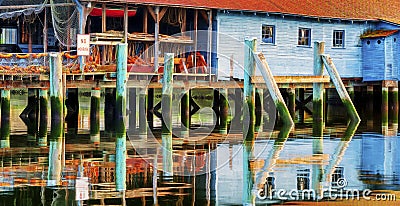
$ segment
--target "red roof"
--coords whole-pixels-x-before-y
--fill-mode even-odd
[[[186,7],[221,9],[233,10],[265,12],[287,14],[316,17],[327,18],[353,19],[356,20],[385,20],[391,22],[400,24],[400,0],[257,0],[253,1],[245,0],[119,0],[122,2],[142,4],[165,5],[170,5]]]
[[[373,31],[367,32],[366,33],[360,36],[360,38],[372,38],[387,37],[392,35],[398,32],[398,30],[377,30]]]

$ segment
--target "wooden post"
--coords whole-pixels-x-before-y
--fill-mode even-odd
[[[44,11],[44,16],[43,25],[44,23],[43,30],[43,52],[46,53],[47,53],[48,49],[48,33],[47,29],[48,31],[47,16],[47,9],[45,6]]]
[[[298,122],[302,124],[303,122],[304,124],[304,109],[303,107],[299,107],[298,112],[299,113],[298,118]],[[299,102],[303,103],[305,99],[304,98],[304,88],[299,88],[298,90],[298,94]]]
[[[333,83],[339,95],[349,114],[352,121],[356,122],[360,122],[360,118],[351,100],[350,96],[349,96],[336,68],[332,60],[329,56],[325,55],[322,55],[322,59],[324,64]]]
[[[0,131],[1,135],[0,142],[0,148],[9,148],[10,146],[10,127],[11,129],[10,120],[11,116],[10,99],[10,90],[8,89],[5,89],[1,90],[1,126]]]
[[[208,38],[207,53],[207,66],[209,74],[209,79],[210,83],[212,79],[212,71],[211,67],[212,65],[211,63],[212,47],[213,44],[212,43],[212,10],[210,9],[208,13]]]
[[[67,126],[67,134],[70,135],[75,136],[77,135],[78,127],[79,106],[79,92],[78,88],[69,88],[67,91],[67,98],[65,102],[67,109],[66,114],[67,112],[66,121],[65,119]],[[63,77],[65,76],[64,74]]]
[[[228,94],[229,96],[228,89],[222,88],[219,91],[219,111],[220,117],[219,128],[219,132],[222,134],[227,134],[228,132],[228,123],[229,109]]]
[[[136,107],[137,103],[136,92],[136,88],[130,88],[129,91],[129,112],[130,110],[129,117],[129,129],[132,134],[135,130],[136,132],[136,113],[137,115]]]
[[[241,96],[242,96],[242,90],[239,88],[234,89],[235,93],[234,94],[234,116],[231,122],[231,131],[233,130],[237,131],[241,131],[242,129],[241,119],[242,115],[242,110],[243,100]]]
[[[295,100],[296,102],[295,88],[288,88],[287,93],[288,91],[288,106],[289,112],[293,120],[295,119],[295,106],[296,108]]]
[[[181,136],[184,138],[189,136],[190,124],[190,99],[189,94],[190,96],[190,91],[187,91],[183,90],[183,94],[181,100]]]
[[[213,104],[212,108],[214,113],[215,113],[215,120],[214,120],[215,128],[216,130],[219,126],[220,122],[219,123],[220,117],[220,109],[219,111],[220,103],[220,95],[218,90],[216,89],[214,89],[213,92]]]
[[[373,85],[368,85],[367,88],[367,94],[366,103],[367,103],[366,107],[367,117],[367,128],[374,128],[374,89]]]
[[[155,8],[155,29],[154,33],[155,37],[154,48],[154,71],[156,72],[158,71],[159,63],[159,19],[159,8],[157,5]]]
[[[47,145],[47,137],[48,117],[48,90],[46,89],[40,89],[39,92],[39,102],[40,108],[39,123],[38,142],[38,146],[41,147],[46,147]]]
[[[256,50],[256,38],[251,39],[245,39],[244,74],[244,95],[243,100],[244,98],[243,121],[243,129],[244,141],[248,141],[252,142],[254,141],[255,109],[255,89],[253,84],[251,80],[255,72],[255,64],[253,54]]]
[[[113,88],[105,88],[104,116],[105,133],[110,134],[111,134],[114,132],[115,128],[115,122],[114,118],[115,114],[116,94],[116,90]]]
[[[154,90],[153,88],[149,88],[148,90],[147,101],[148,106],[147,107],[147,119],[148,125],[150,130],[152,130],[154,126],[153,113],[149,110],[152,110],[154,106]]]
[[[397,87],[392,87],[390,91],[391,104],[390,107],[391,117],[392,123],[394,127],[394,128],[398,127],[398,122],[399,108],[398,91],[398,87],[396,86]]]
[[[147,98],[147,88],[140,88],[139,91],[139,131],[139,136],[142,140],[143,139],[147,138]]]
[[[279,88],[276,83],[268,64],[265,58],[262,53],[257,53],[259,54],[254,54],[254,58],[266,84],[270,94],[281,117],[283,121],[284,127],[292,128],[294,125],[294,123],[291,117],[288,109],[280,92]]]
[[[106,22],[107,22],[106,19],[106,4],[104,3],[102,3],[102,33],[105,33],[107,31]]]
[[[173,166],[172,145],[172,95],[173,91],[172,82],[173,84],[172,76],[174,65],[174,53],[164,53],[164,72],[163,76],[162,99],[162,130],[163,166],[164,177],[171,178],[173,175]]]
[[[125,4],[124,9],[124,43],[128,43],[128,33],[129,35],[128,30],[128,6],[129,5]]]
[[[50,53],[50,90],[51,112],[51,130],[50,141],[49,156],[48,179],[48,186],[60,185],[61,183],[62,161],[61,163],[62,158],[63,160],[62,153],[64,130],[64,96],[62,81],[62,58],[60,53]]]
[[[389,88],[383,85],[382,86],[382,105],[381,109],[382,115],[382,130],[386,130],[388,127],[388,123],[389,105],[389,93],[388,95]]]
[[[115,112],[116,132],[116,170],[115,174],[116,190],[119,191],[124,191],[126,188],[126,158],[127,154],[126,147],[126,130],[125,126],[126,110],[126,94],[127,72],[127,63],[128,43],[121,43],[117,45],[117,69],[116,92],[116,108]]]
[[[146,7],[143,7],[143,33],[147,33],[148,31],[148,12]]]
[[[100,142],[100,98],[101,92],[100,88],[92,88],[91,93],[91,97],[90,116],[90,136],[91,142],[95,144],[99,144]]]
[[[319,137],[323,136],[324,119],[323,118],[323,93],[324,87],[323,83],[313,83],[313,136],[315,137]],[[324,66],[320,55],[324,53],[325,47],[325,42],[314,42],[314,75],[319,76],[323,75]]]
[[[264,100],[263,93],[263,89],[256,89],[255,98],[255,131],[260,132],[260,128],[262,131],[263,119],[263,110],[264,112],[263,103],[263,98]]]

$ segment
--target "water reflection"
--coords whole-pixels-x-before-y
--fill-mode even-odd
[[[116,148],[122,146],[115,138],[102,133],[100,145],[94,145],[90,140],[90,124],[79,128],[77,136],[56,135],[51,128],[47,146],[43,146],[45,141],[39,139],[40,145],[26,143],[27,132],[22,132],[21,126],[11,131],[10,148],[0,149],[1,160],[0,181],[0,204],[5,205],[122,205],[231,205],[277,203],[289,203],[277,197],[277,189],[294,190],[299,192],[312,189],[316,191],[315,196],[324,196],[322,189],[336,186],[338,180],[344,177],[347,181],[346,188],[361,190],[368,188],[373,189],[399,190],[400,156],[397,148],[399,144],[399,136],[385,137],[377,133],[356,131],[358,124],[351,124],[326,128],[323,137],[313,137],[311,128],[298,127],[294,130],[283,128],[279,131],[262,131],[254,142],[243,144],[241,132],[227,134],[214,133],[204,138],[192,137],[197,141],[192,141],[176,138],[172,138],[173,150],[172,155],[174,176],[168,181],[162,178],[162,167],[161,134],[159,128],[155,127],[154,138],[143,139],[130,135],[126,145],[126,166],[117,165],[119,158],[116,153]],[[11,123],[24,124],[15,120],[24,108],[20,108],[11,113]],[[81,104],[79,120],[88,121],[89,112],[85,111]],[[126,172],[125,180],[118,180],[117,168]],[[21,105],[24,100],[11,98],[11,106]],[[120,190],[117,181],[125,185]],[[256,195],[269,197],[261,200]],[[52,125],[58,123],[52,120]]]

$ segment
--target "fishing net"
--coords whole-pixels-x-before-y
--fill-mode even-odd
[[[50,0],[51,7],[52,21],[55,36],[60,44],[63,46],[76,46],[76,35],[79,30],[79,13],[77,9],[76,5],[67,5],[59,6],[67,3],[73,3],[73,0]]]

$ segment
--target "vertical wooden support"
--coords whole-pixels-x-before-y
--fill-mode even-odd
[[[10,146],[10,127],[11,129],[10,122],[10,109],[11,111],[10,104],[10,90],[8,89],[4,89],[2,90],[1,91],[1,127],[0,131],[1,135],[0,142],[0,148],[9,148]]]
[[[117,69],[116,92],[116,108],[115,112],[116,132],[116,170],[115,175],[116,191],[124,191],[126,188],[126,158],[127,154],[126,147],[126,130],[125,126],[126,108],[126,94],[127,72],[127,63],[128,43],[121,43],[117,45]]]
[[[288,106],[289,112],[293,120],[295,119],[295,109],[296,105],[295,103],[296,99],[295,88],[290,88],[287,90],[288,94]]]
[[[115,123],[114,118],[115,114],[116,94],[116,90],[113,88],[105,88],[104,116],[105,133],[112,134],[115,129]]]
[[[209,80],[211,83],[212,77],[212,71],[211,66],[212,66],[211,62],[212,50],[212,28],[213,30],[212,21],[212,13],[213,13],[211,9],[208,12],[208,37],[207,54],[207,64],[209,75]]]
[[[323,136],[324,119],[323,118],[323,93],[324,87],[323,83],[313,83],[313,135],[314,137],[318,137]],[[324,66],[320,55],[324,53],[325,47],[325,42],[314,42],[314,75],[319,76],[323,75]]]
[[[91,92],[91,96],[90,115],[90,136],[91,142],[95,144],[99,144],[100,142],[100,98],[101,92],[100,88],[92,88]]]
[[[374,128],[374,89],[373,85],[368,85],[367,88],[367,96],[365,100],[367,101],[366,109],[367,121],[367,128]]]
[[[390,91],[391,104],[390,106],[391,118],[390,118],[395,129],[398,125],[398,121],[399,109],[398,89],[398,87],[392,87]]]
[[[69,88],[67,91],[67,98],[65,102],[67,113],[66,119],[68,135],[76,135],[78,130],[78,126],[79,108],[79,97],[78,88]]]
[[[190,122],[190,99],[189,94],[190,96],[190,91],[187,91],[183,90],[183,94],[181,98],[181,136],[184,137],[184,138],[189,136]]]
[[[128,33],[129,35],[128,28],[128,6],[129,5],[125,4],[124,9],[124,43],[128,43]]]
[[[260,132],[260,129],[262,129],[263,121],[263,110],[264,112],[263,103],[264,98],[263,95],[263,89],[256,89],[255,98],[255,131]]]
[[[44,11],[43,28],[43,49],[44,53],[47,53],[48,49],[48,33],[47,29],[48,31],[47,15],[47,9],[45,6]]]
[[[385,86],[382,85],[382,105],[381,109],[382,115],[382,129],[386,129],[388,127],[388,123],[389,105],[389,88]]]
[[[220,117],[220,109],[219,111],[220,104],[219,106],[220,102],[220,95],[218,89],[214,89],[213,92],[213,104],[212,108],[214,113],[215,113],[215,119],[214,121],[215,129],[218,129],[220,122],[219,123]]]
[[[48,117],[48,90],[46,89],[43,89],[39,90],[39,103],[40,107],[39,122],[38,142],[38,146],[40,147],[44,147],[47,146],[47,137]]]
[[[107,25],[106,21],[107,23],[106,18],[106,4],[104,3],[102,3],[102,33],[105,33],[107,30],[106,25]]]
[[[154,36],[155,34],[154,51],[154,70],[155,72],[158,71],[159,63],[159,20],[160,22],[159,15],[159,8],[157,5],[155,8],[155,24],[154,29],[155,27]]]
[[[129,91],[129,112],[130,110],[129,117],[129,129],[132,134],[135,130],[136,132],[136,121],[137,115],[136,106],[137,105],[136,90],[138,89],[134,88],[130,88]]]
[[[228,120],[229,110],[228,93],[228,89],[222,88],[219,91],[219,109],[220,117],[219,128],[219,132],[222,134],[227,134],[228,132]]]
[[[147,33],[148,31],[148,12],[146,7],[143,7],[143,31],[142,29],[143,33]]]
[[[139,136],[142,140],[143,139],[147,138],[147,98],[147,88],[140,88],[139,91],[139,113]]]
[[[162,130],[162,143],[163,153],[162,151],[163,157],[163,172],[164,172],[163,176],[169,178],[173,176],[173,169],[172,146],[172,96],[173,90],[172,83],[172,74],[174,66],[174,53],[164,53],[164,72],[163,76],[162,99]]]
[[[243,102],[242,95],[242,91],[240,88],[236,88],[235,90],[234,88],[234,116],[231,122],[231,131],[233,130],[238,131],[242,130],[241,118],[242,116],[242,108]]]
[[[38,114],[39,110],[38,97],[38,90],[33,88],[28,88],[28,104],[27,106],[21,114],[20,116],[23,120],[27,126],[27,137],[28,141],[36,141],[36,137],[38,130]]]
[[[299,107],[298,112],[298,122],[302,124],[303,122],[304,124],[304,109],[301,105],[301,107]],[[298,91],[298,96],[299,102],[303,103],[305,99],[304,96],[304,88],[299,88]]]
[[[256,51],[256,39],[255,38],[251,39],[245,39],[244,74],[244,95],[243,100],[244,98],[243,121],[243,130],[244,140],[252,142],[254,141],[255,111],[255,89],[253,84],[251,80],[255,72],[255,64],[253,54],[254,51]]]
[[[64,129],[63,127],[64,123],[64,106],[62,78],[62,59],[60,53],[50,53],[50,90],[51,112],[51,130],[50,141],[49,156],[48,179],[48,185],[60,185],[61,183],[62,162],[60,161],[64,158],[62,156],[62,152]]]
[[[154,126],[153,113],[149,110],[152,110],[154,106],[154,90],[153,88],[149,88],[148,90],[147,101],[148,106],[147,107],[147,120],[149,128],[150,129],[152,130]]]

